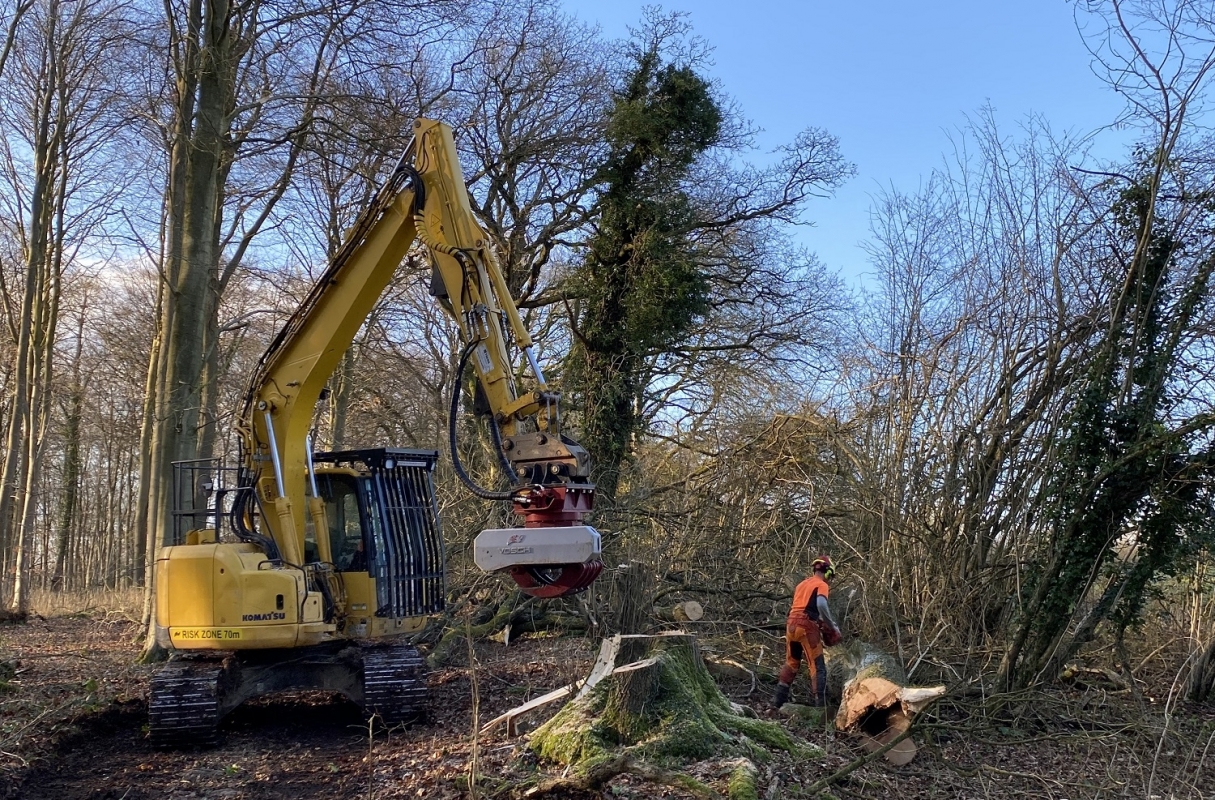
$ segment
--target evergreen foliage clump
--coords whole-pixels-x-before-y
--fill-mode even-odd
[[[638,427],[637,400],[644,386],[646,357],[656,350],[673,346],[709,307],[709,284],[698,264],[696,247],[689,235],[697,221],[695,208],[682,186],[696,160],[720,139],[723,116],[708,82],[691,67],[667,62],[658,41],[634,54],[636,66],[615,101],[607,127],[607,155],[596,176],[603,188],[597,204],[598,222],[584,261],[574,275],[581,299],[581,312],[575,320],[575,345],[570,353],[567,385],[583,412],[581,441],[603,467],[596,481],[607,496],[615,494],[617,467],[627,458],[630,442]]]

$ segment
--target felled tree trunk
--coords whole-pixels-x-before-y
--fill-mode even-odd
[[[839,688],[839,706],[835,721],[838,730],[860,738],[863,748],[869,753],[892,743],[907,732],[917,714],[945,693],[945,686],[925,687],[907,686],[906,676],[899,662],[889,655],[859,640],[846,647],[827,648],[828,686],[832,694]],[[899,765],[910,763],[918,750],[911,738],[905,738],[885,752],[885,759]]]
[[[486,607],[466,622],[457,619],[450,622],[428,657],[430,668],[436,669],[446,665],[453,654],[462,652],[466,636],[471,635],[474,641],[500,635],[503,644],[509,644],[512,637],[523,633],[559,630],[565,632],[585,631],[587,625],[585,619],[571,614],[558,613],[548,601],[533,602],[534,598],[525,597],[521,592],[515,591],[496,607]]]
[[[579,696],[533,733],[528,746],[544,759],[568,766],[569,779],[544,786],[545,790],[576,787],[590,790],[626,770],[650,779],[655,773],[643,765],[693,761],[731,755],[743,757],[735,776],[749,776],[751,795],[745,794],[742,777],[738,777],[739,796],[754,796],[754,767],[749,760],[757,749],[783,750],[804,757],[819,757],[822,752],[789,736],[780,725],[744,716],[744,708],[733,704],[720,692],[708,672],[694,637],[681,631],[652,636],[619,636],[607,641]],[[705,797],[715,792],[684,774],[664,773],[682,787]],[[621,664],[620,654],[635,649],[640,644],[644,659]],[[735,796],[735,779],[730,779],[729,796]]]

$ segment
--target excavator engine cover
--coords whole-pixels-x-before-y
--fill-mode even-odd
[[[509,570],[512,577],[525,593],[539,597],[556,597],[578,593],[591,585],[602,569],[600,535],[594,528],[585,525],[492,529],[482,531],[474,541],[474,563],[485,572]]]

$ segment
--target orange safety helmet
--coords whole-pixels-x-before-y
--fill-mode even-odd
[[[829,556],[824,555],[818,557],[812,562],[811,567],[812,571],[822,571],[826,579],[833,577],[835,571],[832,560]]]

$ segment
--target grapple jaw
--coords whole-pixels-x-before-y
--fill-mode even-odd
[[[552,567],[515,567],[510,570],[511,576],[524,593],[535,597],[548,598],[574,595],[586,590],[600,574],[603,565],[601,561],[594,561],[581,564],[571,564]]]
[[[524,528],[487,529],[478,535],[474,544],[474,562],[485,572],[507,571],[525,594],[543,598],[549,598],[573,595],[588,589],[602,570],[600,533],[581,521],[591,512],[595,489],[591,483],[572,482],[526,486],[514,498],[514,512],[524,519]],[[553,472],[551,463],[546,470]]]

